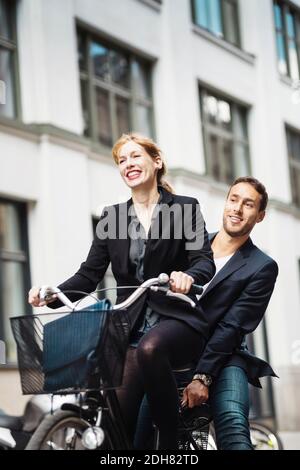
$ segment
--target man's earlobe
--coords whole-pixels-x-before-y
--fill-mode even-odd
[[[265,217],[265,211],[261,211],[259,214],[258,218],[257,223],[259,223],[263,221]]]

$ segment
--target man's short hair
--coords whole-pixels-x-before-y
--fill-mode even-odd
[[[260,181],[253,177],[249,176],[244,176],[246,177],[240,177],[235,180],[230,187],[227,195],[227,199],[232,187],[240,183],[247,183],[253,186],[255,189],[261,196],[260,206],[259,211],[265,211],[268,203],[268,194],[265,187]]]

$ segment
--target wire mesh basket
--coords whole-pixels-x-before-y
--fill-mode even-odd
[[[57,393],[62,394],[75,393],[89,389],[106,389],[121,386],[124,363],[129,336],[129,322],[126,311],[103,309],[103,301],[79,311],[50,313],[15,317],[10,319],[13,333],[17,346],[18,363],[23,394]]]

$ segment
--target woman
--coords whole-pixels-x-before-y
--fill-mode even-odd
[[[103,277],[110,262],[118,286],[135,285],[162,272],[169,274],[173,280],[172,291],[187,294],[193,283],[204,285],[214,276],[215,268],[208,237],[197,199],[172,194],[172,188],[162,179],[167,170],[160,150],[151,139],[135,134],[124,134],[113,147],[113,156],[124,182],[131,190],[132,198],[125,203],[105,208],[97,228],[96,235],[87,258],[75,275],[58,287],[62,290],[77,290],[92,292]],[[185,363],[199,358],[207,336],[207,323],[201,308],[192,309],[188,304],[149,291],[128,309],[132,331],[131,344],[128,350],[125,364],[123,386],[118,395],[130,438],[133,438],[139,407],[145,391],[149,402],[153,418],[160,432],[161,449],[177,449],[178,409],[178,393],[172,369]],[[39,298],[39,288],[33,287],[29,293],[29,303],[35,306],[45,305]],[[119,289],[117,303],[128,297],[131,291]],[[61,305],[58,300],[50,305],[55,308]],[[78,295],[69,296],[73,300],[78,300]]]

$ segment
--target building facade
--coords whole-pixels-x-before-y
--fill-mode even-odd
[[[280,379],[265,382],[263,392],[251,391],[253,414],[277,427],[287,446],[295,447],[300,434],[300,414],[296,393],[300,384],[300,26],[300,0],[50,0],[0,0],[0,339],[6,343],[7,362],[0,366],[0,407],[14,414],[21,413],[27,397],[21,396],[14,344],[9,325],[9,316],[30,313],[26,300],[30,285],[57,284],[75,272],[87,253],[93,236],[93,226],[104,205],[125,200],[128,196],[111,156],[112,144],[122,132],[133,130],[155,137],[163,150],[169,167],[169,179],[177,193],[193,195],[199,199],[210,232],[219,229],[227,187],[236,176],[251,174],[265,183],[271,200],[265,221],[254,230],[253,240],[278,262],[280,271],[275,290],[263,323],[250,341],[250,345],[260,357],[269,358]],[[112,282],[108,273],[106,284]]]

